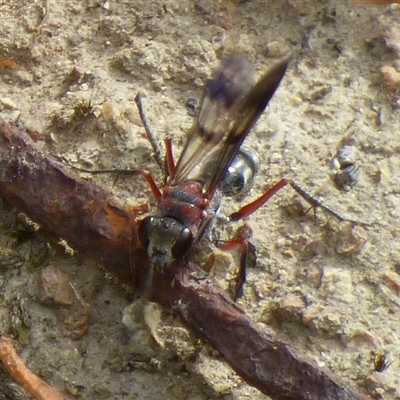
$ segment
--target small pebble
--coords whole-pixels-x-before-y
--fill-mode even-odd
[[[316,304],[309,307],[304,311],[302,319],[302,323],[306,326],[309,326],[311,322],[317,318],[320,315],[324,308],[324,306],[320,304]]]
[[[323,268],[323,275],[321,279],[321,290],[327,292],[327,297],[331,297],[337,300],[347,303],[351,303],[353,300],[353,293],[354,289],[351,276],[349,272],[343,269],[328,267]]]
[[[400,275],[395,272],[391,271],[386,271],[383,273],[383,277],[384,281],[389,287],[398,292],[400,292]]]
[[[68,279],[67,275],[62,272],[55,266],[48,266],[41,271],[37,281],[39,292],[39,302],[43,304],[58,304],[66,306],[72,305],[74,297],[74,293]]]
[[[381,68],[381,71],[383,75],[383,79],[386,89],[391,92],[395,92],[400,86],[400,72],[399,72],[394,68],[390,66],[385,66]]]
[[[15,102],[9,98],[0,98],[0,103],[5,109],[9,109],[12,110],[17,108],[17,106]]]
[[[266,57],[273,58],[280,58],[282,57],[290,51],[289,47],[286,43],[278,41],[274,41],[267,44],[264,52]]]
[[[358,225],[351,224],[341,231],[337,242],[335,246],[335,250],[337,254],[349,256],[360,253],[364,247],[368,240],[368,236],[366,230],[362,227]]]

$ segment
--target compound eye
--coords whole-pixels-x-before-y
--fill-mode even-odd
[[[140,222],[140,224],[138,230],[138,234],[139,240],[143,246],[147,249],[149,245],[150,239],[150,234],[154,218],[150,216],[145,218]]]
[[[190,251],[193,243],[193,236],[191,230],[188,228],[184,228],[180,231],[179,235],[171,249],[171,252],[174,259],[178,259],[182,257]]]

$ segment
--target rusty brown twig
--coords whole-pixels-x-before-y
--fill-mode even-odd
[[[0,360],[3,364],[5,368],[14,380],[22,386],[23,386],[25,390],[37,400],[69,400],[66,396],[54,389],[36,375],[29,369],[18,355],[14,347],[11,339],[0,335]]]
[[[11,204],[25,213],[50,233],[67,240],[70,245],[81,252],[100,261],[104,267],[122,282],[134,289],[140,288],[148,260],[147,252],[137,246],[135,240],[136,223],[134,214],[122,206],[105,190],[77,177],[59,161],[38,150],[27,134],[0,119],[0,195]],[[369,397],[348,386],[318,366],[307,357],[287,344],[269,335],[253,321],[215,285],[207,281],[199,282],[196,278],[199,267],[188,262],[185,272],[175,277],[175,284],[171,287],[170,278],[163,276],[161,272],[154,280],[158,286],[154,288],[152,300],[175,310],[198,337],[209,342],[244,380],[272,398],[280,400],[365,400]]]

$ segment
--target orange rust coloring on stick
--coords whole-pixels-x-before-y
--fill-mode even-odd
[[[12,60],[4,59],[5,60],[0,60],[0,68],[9,68],[16,69],[20,67],[20,65],[13,61]]]
[[[82,179],[55,158],[40,151],[30,137],[24,132],[0,119],[0,190],[2,197],[37,222],[47,231],[58,237],[65,238],[69,245],[83,254],[96,254],[96,259],[104,265],[106,269],[123,283],[133,285],[133,279],[130,267],[130,253],[137,250],[136,242],[131,239],[135,237],[136,225],[133,211],[123,206],[108,192],[100,188],[89,181]]]
[[[19,384],[32,396],[37,400],[68,400],[68,397],[54,389],[36,375],[29,369],[18,355],[14,347],[11,339],[0,335],[0,359],[5,368],[13,379]]]

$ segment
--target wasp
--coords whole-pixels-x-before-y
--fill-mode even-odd
[[[139,170],[135,173],[143,175],[148,182],[157,202],[157,212],[139,221],[138,236],[139,241],[146,251],[148,258],[147,267],[141,271],[138,285],[149,298],[155,288],[158,274],[171,276],[171,281],[176,274],[185,269],[186,261],[197,244],[209,229],[215,218],[220,206],[222,183],[230,167],[239,153],[244,140],[274,94],[286,72],[289,58],[282,59],[274,65],[254,83],[255,72],[253,66],[243,57],[235,55],[224,60],[221,65],[206,84],[198,112],[177,163],[173,161],[171,140],[166,140],[166,162],[168,175],[164,186],[160,190],[148,171]],[[245,217],[256,210],[262,203],[230,215],[230,219],[237,220]],[[244,281],[242,272],[242,282],[238,284],[236,298]]]
[[[206,84],[197,114],[182,151],[176,163],[173,156],[171,139],[166,140],[166,176],[164,185],[159,188],[150,173],[144,169],[132,170],[113,170],[81,171],[93,173],[107,173],[114,172],[131,175],[141,175],[146,179],[157,202],[157,212],[136,222],[133,243],[138,243],[143,250],[131,254],[135,286],[140,289],[145,297],[151,299],[151,294],[157,292],[157,281],[169,277],[172,284],[177,273],[184,273],[190,264],[189,257],[199,242],[209,230],[218,213],[223,193],[229,193],[231,189],[241,190],[243,182],[251,182],[252,176],[241,177],[243,160],[247,159],[256,171],[257,160],[241,145],[277,90],[286,72],[289,62],[289,57],[284,58],[274,64],[255,82],[255,69],[246,59],[238,55],[234,55],[225,59]],[[228,221],[238,221],[254,213],[282,188],[289,185],[311,205],[311,209],[322,208],[339,220],[359,224],[360,221],[345,218],[310,194],[290,179],[283,178],[261,196],[228,216]],[[220,242],[219,247],[228,250],[238,246],[242,246],[242,254],[234,296],[235,300],[239,297],[246,279],[246,269],[249,244],[246,239],[239,239]],[[156,155],[159,165],[163,165],[160,153],[156,147],[141,106],[140,94],[136,99],[144,126]],[[232,181],[228,172],[231,168],[236,174]]]

